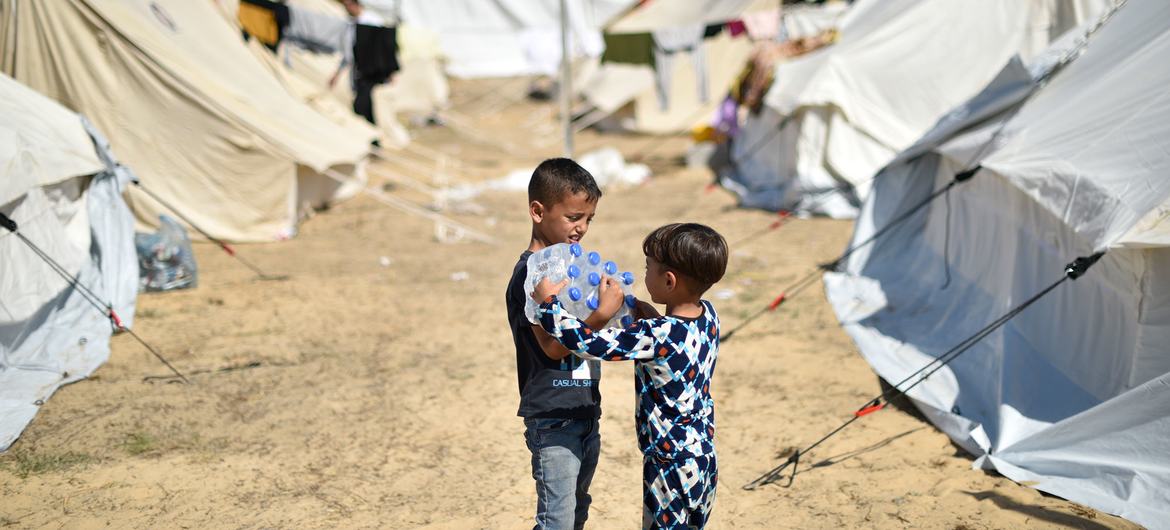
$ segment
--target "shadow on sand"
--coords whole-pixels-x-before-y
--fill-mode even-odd
[[[1091,530],[1107,530],[1113,527],[1091,520],[1097,517],[1097,512],[1086,508],[1082,508],[1078,505],[1072,505],[1074,509],[1079,508],[1084,511],[1084,515],[1066,513],[1047,507],[1022,503],[995,492],[986,491],[982,492],[963,492],[979,501],[990,500],[1000,509],[1015,511],[1025,515],[1031,518],[1066,527]]]

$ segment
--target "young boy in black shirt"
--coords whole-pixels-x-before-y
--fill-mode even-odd
[[[581,359],[573,355],[540,327],[529,322],[523,312],[529,293],[524,292],[528,258],[533,253],[558,243],[578,243],[587,232],[602,193],[589,172],[568,158],[544,160],[534,171],[528,187],[528,210],[532,223],[530,244],[516,264],[506,292],[508,318],[515,345],[520,399],[518,415],[524,418],[526,444],[531,453],[532,471],[537,493],[536,529],[581,529],[586,521],[591,500],[588,491],[598,460],[600,441],[598,420],[600,416],[600,362]],[[594,313],[585,321],[599,329],[607,320]]]

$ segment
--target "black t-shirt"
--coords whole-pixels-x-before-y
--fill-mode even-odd
[[[508,318],[516,349],[520,402],[518,415],[527,418],[539,418],[590,419],[600,417],[600,395],[599,391],[600,365],[599,361],[585,361],[573,355],[560,360],[549,359],[537,341],[534,331],[524,312],[525,305],[528,294],[523,291],[527,273],[527,261],[532,252],[526,250],[520,257],[507,288],[506,299]]]

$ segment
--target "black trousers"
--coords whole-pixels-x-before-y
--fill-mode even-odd
[[[375,124],[374,109],[371,95],[373,90],[380,82],[369,80],[358,79],[354,81],[354,94],[353,111],[357,114],[363,116],[370,124]]]

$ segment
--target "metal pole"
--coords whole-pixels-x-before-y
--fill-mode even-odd
[[[567,0],[560,0],[561,20],[561,41],[562,47],[561,80],[559,88],[561,103],[561,117],[564,134],[564,156],[572,159],[574,150],[573,143],[573,129],[571,121],[571,107],[572,89],[570,43],[570,33]]]

